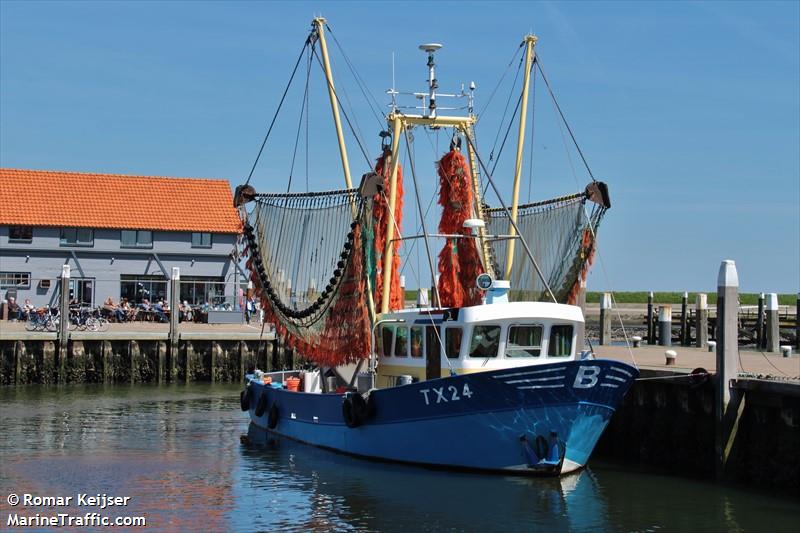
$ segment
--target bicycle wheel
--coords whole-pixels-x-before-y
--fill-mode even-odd
[[[99,331],[100,325],[98,319],[91,317],[87,317],[83,324],[84,328],[90,331]]]
[[[37,329],[38,322],[34,319],[30,319],[26,322],[25,327],[26,331],[33,331]]]
[[[59,326],[59,318],[50,316],[46,320],[42,327],[47,330],[53,332],[57,331]]]
[[[106,331],[109,329],[109,325],[110,323],[108,319],[102,317],[98,317],[97,320],[99,326],[98,331],[102,331],[100,332]]]

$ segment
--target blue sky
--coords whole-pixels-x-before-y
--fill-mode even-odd
[[[382,105],[392,81],[392,52],[398,90],[423,90],[426,71],[418,43],[436,41],[446,44],[438,56],[441,91],[457,91],[462,83],[476,82],[476,108],[482,109],[525,33],[532,30],[541,38],[536,50],[595,176],[609,183],[613,204],[599,232],[601,257],[589,277],[589,290],[714,290],[720,260],[736,259],[743,291],[796,292],[800,283],[800,2],[508,2],[136,2],[0,2],[0,165],[8,167],[226,178],[235,185],[244,181],[315,13],[323,14],[369,90]],[[551,103],[539,82],[535,102],[534,168],[529,197],[535,200],[573,192],[589,181],[574,152],[565,150]],[[316,67],[310,81],[308,184],[311,189],[342,187],[341,171],[322,78]],[[303,66],[253,180],[260,191],[285,189],[306,72]],[[371,158],[378,154],[380,124],[365,101],[334,42],[330,44],[339,88]],[[433,196],[434,160],[446,150],[447,135],[416,132],[417,165],[426,198]],[[478,139],[485,154],[492,148],[515,70],[513,66],[478,125]],[[505,192],[511,190],[513,142],[502,157],[495,177]],[[295,190],[306,189],[305,145],[302,141],[294,176]],[[348,134],[352,173],[359,177],[367,163]],[[527,160],[522,199],[529,198]]]

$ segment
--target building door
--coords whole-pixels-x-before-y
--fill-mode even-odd
[[[69,290],[69,295],[70,301],[77,300],[81,306],[90,307],[94,307],[94,301],[93,297],[94,291],[94,278],[75,278],[70,279]]]

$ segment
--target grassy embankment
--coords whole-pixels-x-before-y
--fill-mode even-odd
[[[648,291],[624,291],[613,293],[617,303],[622,304],[647,304]],[[683,292],[654,292],[654,304],[681,304]],[[739,293],[740,301],[741,305],[757,305],[759,293]],[[796,295],[792,294],[778,294],[779,305],[795,305],[796,301]],[[600,302],[602,292],[587,292],[586,298],[587,302],[596,304]],[[707,293],[708,302],[711,306],[716,304],[716,291]],[[414,301],[416,298],[416,290],[405,291],[407,301]],[[688,292],[689,304],[694,305],[696,292]]]

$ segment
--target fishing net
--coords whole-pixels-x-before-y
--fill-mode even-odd
[[[368,313],[366,276],[364,270],[364,236],[361,223],[366,214],[365,201],[356,189],[314,193],[253,194],[249,197],[256,203],[248,215],[245,230],[247,240],[248,268],[265,312],[265,320],[275,324],[277,334],[302,355],[324,365],[331,366],[356,361],[368,356],[370,343],[370,325]]]
[[[582,193],[519,206],[517,224],[521,235],[526,241],[557,301],[572,304],[576,302],[580,280],[585,279],[592,262],[596,245],[595,238],[600,221],[610,205],[606,185],[595,181]],[[523,247],[517,244],[514,251],[510,298],[514,300],[549,300],[545,285],[537,274]],[[501,208],[488,208],[484,211],[488,233],[496,235],[508,234],[510,225],[506,211]],[[491,245],[496,272],[504,272],[508,240],[492,240]]]

